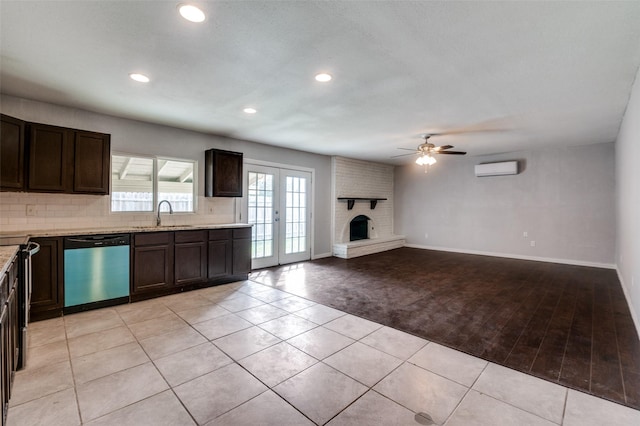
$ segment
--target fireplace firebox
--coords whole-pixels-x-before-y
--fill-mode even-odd
[[[359,215],[354,218],[350,223],[350,241],[363,240],[369,238],[368,231],[368,222],[370,218],[364,215]]]

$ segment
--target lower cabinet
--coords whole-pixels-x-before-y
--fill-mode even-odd
[[[154,232],[152,233],[142,233],[134,234],[133,243],[133,275],[131,293],[132,296],[148,293],[162,293],[167,292],[173,285],[174,263],[173,238],[174,232]]]
[[[137,233],[132,235],[131,258],[131,297],[134,301],[208,285],[247,279],[251,268],[251,227],[226,229],[169,231]],[[32,257],[32,278],[33,286],[30,313],[30,321],[36,321],[61,316],[64,308],[64,254],[62,237],[33,238],[40,246],[40,251]]]
[[[251,268],[251,228],[235,228],[231,229],[197,230],[185,230],[170,232],[135,233],[132,239],[133,243],[132,254],[133,275],[131,291],[132,300],[138,300],[209,285],[247,279]]]
[[[13,259],[8,270],[0,278],[0,328],[0,342],[1,346],[0,357],[0,401],[1,405],[0,414],[0,424],[6,425],[6,416],[13,383],[14,374],[18,367],[20,354],[19,331],[20,333],[19,317],[18,294],[20,290],[18,284],[19,280],[17,268],[17,257]]]
[[[251,228],[240,228],[238,229],[233,229],[233,265],[232,274],[243,279],[248,278],[248,275],[251,270]]]
[[[54,237],[52,238],[35,238],[34,241],[40,245],[40,251],[32,257],[32,291],[30,309],[30,321],[36,321],[61,316],[64,307],[63,248],[63,241],[62,237]]]
[[[228,276],[232,275],[233,258],[232,245],[232,229],[218,229],[209,231],[208,252],[208,279],[211,280],[223,279]]]
[[[205,283],[207,280],[207,231],[203,230],[196,230],[192,231],[176,231],[174,236],[175,240],[174,252],[175,260],[175,268],[174,285],[179,286],[190,284]]]
[[[0,387],[1,419],[0,424],[5,425],[6,423],[6,416],[8,408],[11,373],[9,367],[9,351],[5,349],[9,347],[8,334],[9,336],[9,328],[7,310],[3,304],[0,316],[0,343],[2,346],[2,350],[0,353]]]

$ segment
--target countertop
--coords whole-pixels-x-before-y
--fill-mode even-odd
[[[114,228],[96,228],[74,229],[35,230],[23,232],[0,234],[0,241],[7,239],[21,238],[25,239],[41,237],[89,235],[108,234],[135,233],[188,230],[203,230],[216,229],[239,228],[251,227],[252,225],[244,223],[232,223],[228,224],[208,224],[153,226],[118,227]]]
[[[102,228],[41,230],[0,234],[0,258],[1,274],[5,273],[10,265],[10,262],[19,249],[19,244],[26,244],[30,238],[45,237],[51,237],[108,234],[133,233],[156,232],[169,231],[192,230],[226,229],[231,228],[242,228],[251,227],[252,225],[244,223],[232,223],[230,224],[189,225],[150,226],[132,227]]]
[[[3,267],[0,271],[0,276],[4,275],[7,271],[10,265],[10,262],[17,253],[18,253],[19,247],[18,245],[12,245],[8,246],[0,246],[0,265]]]

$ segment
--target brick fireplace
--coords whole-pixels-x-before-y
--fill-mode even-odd
[[[389,165],[339,157],[333,157],[332,163],[333,181],[333,221],[332,225],[334,238],[333,255],[342,258],[350,258],[378,252],[404,246],[404,236],[393,235],[393,182],[394,170],[393,166]],[[354,227],[357,237],[353,238]]]

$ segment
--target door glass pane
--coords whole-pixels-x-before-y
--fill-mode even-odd
[[[252,240],[252,259],[272,256],[274,243],[273,238],[273,226],[271,210],[273,205],[273,190],[274,176],[266,173],[248,172],[248,223],[253,225]]]
[[[286,228],[285,243],[285,254],[299,253],[306,251],[306,238],[302,230],[306,229],[307,224],[306,222],[307,214],[304,202],[307,185],[306,178],[286,176],[286,195],[285,218]]]

